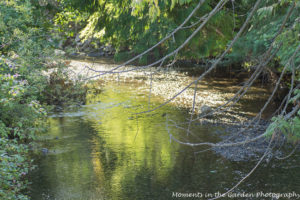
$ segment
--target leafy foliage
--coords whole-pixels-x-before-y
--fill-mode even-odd
[[[299,141],[300,135],[300,110],[298,110],[292,118],[285,119],[283,115],[276,116],[272,118],[272,122],[269,126],[266,131],[266,135],[269,136],[273,135],[273,133],[279,133],[283,134],[291,141]],[[300,96],[300,90],[296,89],[294,92],[293,96],[288,103],[295,105],[299,104]]]
[[[247,33],[243,36],[235,46],[231,55],[231,58],[239,61],[248,60],[253,60],[263,54],[270,45],[280,28],[289,9],[292,5],[292,1],[277,1],[273,0],[271,1],[266,1],[262,7],[257,11],[256,15],[252,21]],[[295,7],[284,28],[281,34],[276,38],[274,46],[277,47],[282,43],[282,47],[280,49],[277,54],[277,58],[280,62],[281,65],[285,65],[287,61],[292,55],[299,44],[299,40],[300,26],[299,27],[300,4],[298,1]],[[300,52],[294,61],[296,66],[300,64]]]
[[[28,184],[25,178],[31,168],[31,164],[28,155],[28,145],[23,143],[31,141],[35,138],[36,133],[44,131],[45,124],[46,110],[37,102],[37,96],[29,82],[18,73],[19,68],[14,63],[7,59],[0,58],[0,111],[1,109],[0,118],[0,187],[0,199],[27,199],[27,197],[21,194]]]
[[[1,66],[0,83],[1,83],[0,90],[1,88],[0,99],[1,97],[0,106],[1,110],[0,119],[8,128],[10,132],[10,135],[1,135],[3,136],[13,138],[19,138],[20,140],[27,139],[33,139],[36,132],[40,131],[38,127],[42,127],[40,123],[41,119],[46,115],[46,110],[37,102],[38,95],[33,93],[34,92],[26,79],[23,79],[18,73],[17,67],[11,63],[7,65],[8,60],[0,59]],[[32,127],[29,130],[25,127]],[[23,129],[24,127],[27,129]]]
[[[42,132],[47,128],[45,120],[47,114],[46,107],[40,103],[41,100],[46,102],[45,96],[43,92],[47,89],[48,84],[47,77],[40,74],[46,69],[49,62],[49,56],[53,54],[53,47],[56,45],[53,40],[51,33],[48,32],[49,29],[48,16],[44,15],[44,4],[38,1],[24,0],[17,0],[7,1],[0,1],[0,112],[0,199],[28,199],[23,193],[27,186],[26,176],[32,167],[31,161],[29,158],[29,144],[34,140],[37,133]]]
[[[274,133],[281,133],[285,135],[291,141],[295,141],[299,140],[300,136],[300,120],[299,115],[300,117],[299,113],[297,117],[296,115],[294,118],[287,120],[286,120],[279,116],[272,119],[273,122],[270,124],[266,131],[267,136],[271,136]]]
[[[0,174],[0,198],[9,200],[11,199],[26,200],[29,198],[21,193],[27,188],[28,182],[25,180],[26,176],[32,168],[31,160],[29,160],[27,155],[29,150],[27,145],[20,144],[15,140],[9,140],[4,138],[0,138],[0,169],[1,167]],[[4,126],[0,122],[0,131],[2,134],[6,131]]]
[[[111,1],[97,1],[97,9],[90,10],[89,19],[87,25],[81,32],[82,39],[97,38],[101,43],[111,44],[116,48],[117,52],[115,56],[116,60],[132,56],[139,53],[154,45],[180,24],[188,15],[199,2],[187,0],[173,1],[172,2],[164,0],[122,1],[113,0]],[[222,10],[207,25],[190,43],[178,56],[184,59],[201,59],[218,55],[224,48],[233,35],[233,28],[232,13]],[[191,28],[183,29],[176,33],[173,38],[169,40],[158,48],[151,52],[149,56],[141,58],[141,62],[151,61],[161,55],[172,51],[180,45],[194,31],[197,26]],[[190,25],[198,21],[200,16],[201,17],[214,8],[216,1],[207,1],[198,11],[191,20]],[[76,4],[67,4],[72,5],[72,9],[77,9]],[[64,2],[69,2],[66,0]]]

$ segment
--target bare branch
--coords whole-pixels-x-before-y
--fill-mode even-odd
[[[253,74],[252,75],[246,82],[242,88],[230,99],[224,104],[213,110],[205,115],[199,116],[198,118],[194,119],[194,121],[198,120],[212,114],[216,112],[219,113],[221,109],[231,103],[233,103],[229,106],[231,107],[236,104],[239,100],[241,98],[246,94],[248,90],[252,85],[262,71],[265,66],[270,62],[279,50],[282,45],[282,42],[279,46],[275,52],[270,57],[269,56],[273,48],[273,43],[274,45],[275,40],[282,32],[284,28],[287,21],[291,15],[293,10],[295,7],[295,0],[292,5],[289,9],[286,16],[283,21],[281,26],[275,36],[272,38],[270,47],[269,48],[263,57],[269,57],[268,59],[264,62],[258,62],[260,63]],[[230,108],[226,108],[228,109],[222,110],[222,112],[226,111]],[[244,89],[244,91],[240,96],[240,94]],[[232,101],[236,98],[235,102]]]
[[[281,160],[287,159],[288,158],[292,156],[299,146],[300,143],[298,141],[297,146],[296,144],[294,148],[291,152],[291,153],[284,157],[280,157],[276,156],[276,159]]]
[[[292,94],[292,92],[294,88],[295,71],[295,64],[293,61],[292,66],[292,73],[291,84],[289,92],[287,96],[286,104],[285,105],[281,113],[282,116],[286,111],[288,105]]]
[[[274,137],[271,138],[273,139],[271,139],[267,148],[264,154],[263,155],[257,163],[248,174],[241,179],[238,183],[226,192],[219,196],[211,199],[209,200],[213,200],[225,197],[225,196],[231,192],[236,188],[245,180],[253,173],[262,162],[264,159],[269,153],[270,148],[271,144],[273,141]],[[274,136],[275,132],[273,135]]]
[[[197,81],[199,81],[203,79],[208,73],[212,71],[225,56],[230,50],[234,44],[241,35],[242,33],[245,29],[253,16],[259,5],[261,1],[262,0],[257,0],[257,1],[253,8],[251,12],[235,37],[231,42],[230,44],[219,58],[213,63],[211,67],[194,81],[189,84],[171,98],[160,105],[150,110],[138,113],[141,114],[151,112],[160,108],[164,106],[173,100],[178,96],[184,92],[186,90],[193,84]],[[188,43],[192,36],[198,32],[194,33],[180,46],[182,46]],[[208,17],[205,22],[204,22],[199,26],[197,30],[200,30],[203,24],[211,18]],[[214,10],[216,10],[218,9],[218,5],[222,2],[221,0],[217,6],[216,6]],[[213,14],[212,12],[208,15],[210,16]]]
[[[253,142],[267,135],[267,132],[264,133],[254,138],[253,138],[239,142],[233,143],[213,143],[209,142],[197,143],[183,142],[177,139],[171,134],[170,133],[170,138],[173,138],[173,140],[181,144],[189,146],[204,146],[219,147],[223,147],[234,146],[243,145],[247,143]],[[296,50],[295,50],[294,54],[290,57],[282,71],[282,72],[271,95],[269,97],[267,101],[261,109],[259,113],[253,118],[247,126],[246,128],[250,128],[249,127],[255,120],[260,119],[261,116],[263,112],[271,101],[271,100],[276,92],[287,67],[291,61],[292,60],[293,60],[297,53],[300,49],[300,44]],[[295,109],[285,116],[285,119],[289,119],[292,116],[298,111],[300,107],[298,103],[296,107],[295,105]],[[238,134],[243,132],[245,130],[243,129],[236,134]]]
[[[253,138],[239,142],[227,143],[215,143],[207,142],[197,143],[183,142],[177,139],[171,134],[170,133],[170,138],[177,142],[178,143],[184,145],[193,147],[198,146],[202,146],[219,147],[228,147],[244,145],[258,140],[266,136],[267,134],[268,133],[264,133],[262,134],[257,136]]]
[[[196,81],[195,84],[194,93],[193,100],[192,111],[191,111],[189,123],[187,131],[187,136],[188,134],[190,129],[191,123],[192,125],[193,116],[195,111],[196,97],[197,93],[197,89],[198,81]]]
[[[290,119],[293,115],[295,115],[300,108],[300,105],[298,104],[297,104],[290,113],[289,113],[283,118],[286,120]]]

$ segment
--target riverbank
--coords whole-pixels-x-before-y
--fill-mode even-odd
[[[87,81],[91,80],[96,81],[101,84],[112,81],[122,83],[137,83],[138,89],[149,93],[151,85],[151,95],[160,97],[164,101],[168,100],[185,88],[185,86],[194,81],[197,77],[189,76],[189,72],[184,71],[182,68],[171,68],[158,70],[158,68],[146,69],[140,69],[139,67],[131,66],[123,67],[113,71],[113,73],[100,73],[106,71],[108,72],[118,66],[109,58],[98,60],[68,60],[71,75],[75,80],[78,76]],[[194,111],[199,114],[202,106],[216,107],[226,103],[230,99],[231,99],[240,88],[246,79],[241,80],[239,79],[207,77],[197,85],[197,91],[196,100],[197,104]],[[270,92],[268,88],[258,83],[249,89],[248,93],[244,96],[243,101],[248,101],[252,105],[255,100],[260,105],[262,105]],[[193,105],[194,89],[193,85],[172,101],[170,103],[178,107],[190,109]],[[257,106],[248,107],[242,112],[240,108],[241,104],[238,102],[232,111],[236,111],[243,115],[254,116],[259,109]],[[263,117],[267,118],[274,106],[272,107],[268,107],[268,109]]]

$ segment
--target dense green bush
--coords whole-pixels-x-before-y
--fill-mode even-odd
[[[37,132],[42,132],[45,127],[45,121],[46,113],[45,109],[41,106],[37,100],[38,94],[36,94],[27,80],[19,74],[19,67],[9,60],[2,57],[0,61],[0,142],[0,199],[27,199],[26,196],[22,195],[22,191],[27,188],[27,182],[25,177],[31,168],[31,163],[28,157],[28,144],[34,139]]]
[[[46,114],[45,109],[39,104],[37,100],[39,94],[31,88],[34,87],[28,83],[30,82],[18,73],[19,72],[18,67],[11,62],[7,59],[0,58],[1,71],[0,76],[0,91],[1,89],[0,98],[0,106],[1,110],[0,117],[1,121],[9,128],[10,134],[5,137],[12,138],[18,138],[21,140],[32,139],[40,126],[39,122]],[[31,127],[29,128],[23,130],[23,127]]]
[[[1,1],[0,4],[0,97],[0,177],[0,199],[28,199],[22,194],[27,185],[26,176],[31,168],[31,163],[28,156],[29,142],[33,140],[36,133],[46,126],[43,125],[46,112],[38,102],[39,93],[43,88],[42,84],[36,84],[43,78],[36,79],[32,76],[38,77],[38,71],[41,70],[41,59],[36,58],[44,52],[44,48],[40,38],[38,37],[42,32],[38,25],[39,23],[33,16],[33,7],[30,1]]]
[[[20,143],[16,140],[7,139],[0,137],[0,195],[0,199],[13,200],[17,199],[24,200],[29,198],[25,195],[22,194],[28,185],[28,181],[26,181],[26,176],[32,168],[31,162],[28,158],[28,146]],[[8,134],[9,130],[8,132],[3,124],[0,124],[0,130],[1,134]]]
[[[23,195],[28,183],[25,177],[32,168],[32,163],[29,157],[29,145],[35,138],[37,133],[45,131],[47,127],[46,124],[47,107],[46,103],[53,103],[50,99],[58,95],[51,89],[52,85],[46,75],[42,75],[47,68],[53,54],[54,49],[57,44],[54,39],[56,36],[49,25],[49,16],[44,14],[45,8],[39,4],[39,1],[23,0],[5,0],[0,2],[0,199],[6,200],[13,199],[27,199],[26,195]],[[78,85],[74,84],[68,86],[67,92],[72,93]],[[68,101],[73,98],[78,98],[71,95],[59,101]],[[50,96],[45,95],[46,90]],[[62,78],[68,78],[63,76]]]

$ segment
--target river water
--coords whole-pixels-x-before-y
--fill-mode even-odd
[[[226,134],[225,130],[220,127],[197,124],[190,129],[197,134],[187,137],[187,132],[166,123],[167,118],[179,122],[186,120],[189,116],[188,111],[169,105],[163,107],[147,115],[137,115],[137,113],[148,109],[148,97],[145,92],[137,90],[134,84],[121,85],[112,83],[105,85],[102,93],[97,95],[89,94],[87,104],[83,106],[70,108],[62,112],[54,112],[49,118],[50,128],[48,132],[39,136],[39,147],[34,157],[37,169],[33,171],[30,177],[32,184],[30,190],[31,199],[36,200],[50,199],[55,200],[94,200],[111,199],[116,200],[153,199],[173,199],[185,193],[197,193],[198,197],[187,199],[208,199],[207,196],[225,192],[233,186],[256,165],[257,160],[249,161],[233,162],[211,151],[195,154],[200,149],[184,146],[170,140],[169,133],[183,140],[188,140],[218,142],[220,133]],[[275,160],[268,163],[264,162],[249,178],[234,191],[236,194],[245,192],[249,195],[257,195],[257,193],[275,193],[300,192],[300,158],[297,154],[286,160]],[[158,106],[161,100],[153,98],[151,106]],[[256,197],[243,198],[239,197],[234,199],[270,199],[272,198]],[[49,153],[41,153],[40,148],[47,148]],[[244,106],[248,106],[247,101]]]

